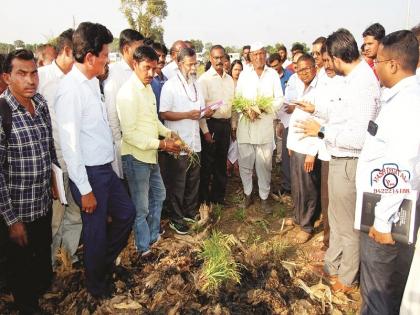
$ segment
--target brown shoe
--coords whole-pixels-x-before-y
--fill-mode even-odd
[[[296,236],[296,243],[299,244],[303,244],[307,242],[312,236],[312,234],[302,230],[298,232]]]
[[[331,288],[334,293],[341,292],[346,294],[351,293],[355,291],[355,287],[354,286],[350,286],[350,287],[345,285],[337,278],[335,282],[333,284],[332,282]]]
[[[338,275],[331,275],[324,270],[322,265],[314,265],[310,266],[311,271],[317,275],[318,276],[323,278],[332,285],[338,280]]]
[[[317,250],[309,252],[307,255],[308,258],[312,261],[316,262],[320,262],[324,261],[325,255],[325,251],[321,250]]]

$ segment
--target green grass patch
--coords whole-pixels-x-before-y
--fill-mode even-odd
[[[229,281],[236,283],[240,283],[240,274],[238,270],[240,265],[233,259],[231,247],[235,244],[235,240],[233,236],[224,234],[218,231],[213,231],[210,237],[202,242],[202,249],[198,256],[204,260],[204,261],[200,277],[201,288],[204,292],[212,294],[216,293],[221,286],[223,284]]]

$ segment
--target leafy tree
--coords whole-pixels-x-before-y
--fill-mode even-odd
[[[12,44],[2,43],[0,43],[0,53],[5,54],[9,53],[9,52],[14,50],[15,48],[16,47]]]
[[[228,53],[239,53],[241,52],[241,48],[239,48],[235,46],[226,46],[224,47],[227,54]]]
[[[202,52],[204,47],[204,45],[202,41],[198,39],[190,39],[191,42],[194,47],[196,52]]]
[[[168,16],[166,0],[121,0],[121,11],[125,16],[131,28],[138,30],[143,36],[151,38],[156,41],[163,42],[163,36],[164,30],[160,23]]]
[[[15,48],[24,48],[25,44],[22,40],[15,40],[14,43]]]
[[[266,45],[266,50],[268,54],[272,54],[277,52],[277,50],[275,46],[269,45],[267,47]]]
[[[307,45],[306,43],[302,42],[294,42],[291,47],[290,46],[290,50],[293,46],[293,45],[298,44],[302,45],[304,48],[303,52],[306,53],[307,53],[311,50],[310,49]]]
[[[119,50],[119,38],[114,37],[112,44],[110,46],[110,51],[113,52],[118,52]]]

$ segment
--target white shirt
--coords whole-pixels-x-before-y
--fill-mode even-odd
[[[285,94],[285,101],[288,102],[296,101],[298,99],[299,95],[299,91],[303,91],[304,87],[304,83],[300,80],[296,72],[289,79],[286,85]],[[288,114],[286,111],[287,104],[283,104],[283,105],[278,112],[278,119],[280,119],[286,129],[289,127],[291,114]]]
[[[420,68],[417,68],[416,71],[416,75],[418,83],[420,83]]]
[[[289,130],[287,140],[287,148],[296,152],[307,155],[315,156],[318,152],[321,147],[323,141],[317,137],[308,137],[302,138],[302,133],[298,133],[295,126],[298,121],[305,121],[308,119],[314,118],[312,115],[296,107],[290,118]],[[301,101],[303,100],[315,104],[318,98],[317,93],[318,76],[315,76],[309,86],[298,91],[298,95],[297,100]]]
[[[326,75],[318,78],[317,89],[317,104],[323,104],[326,111],[321,119],[327,120],[330,115],[334,115],[334,110],[341,107],[336,104],[341,101],[344,78],[342,76],[336,75],[331,78]],[[325,141],[322,141],[321,147],[318,153],[318,159],[325,161],[330,161],[331,156],[327,149]]]
[[[162,68],[162,72],[168,79],[168,80],[175,76],[178,72],[179,69],[177,64],[173,59],[171,62],[166,65]]]
[[[254,144],[264,144],[273,142],[274,137],[273,126],[273,121],[276,117],[276,113],[282,104],[283,98],[283,94],[279,77],[277,72],[269,67],[265,66],[260,78],[252,67],[249,71],[242,71],[239,77],[236,88],[236,95],[241,95],[246,98],[251,99],[255,99],[258,95],[273,98],[273,113],[263,113],[258,120],[251,122],[241,115],[239,119],[237,130],[237,139],[239,144],[243,143]]]
[[[120,122],[118,116],[116,106],[116,97],[118,92],[123,84],[128,81],[133,71],[123,58],[122,60],[110,65],[109,74],[104,83],[104,87],[105,103],[110,127],[112,132],[115,149],[115,157],[112,166],[117,175],[121,178],[123,178],[121,155],[121,138],[122,138]]]
[[[96,77],[89,80],[86,77],[78,68],[76,64],[68,74],[61,81],[57,93],[55,104],[56,115],[60,138],[63,156],[68,168],[69,177],[75,184],[83,196],[92,191],[87,175],[85,166],[94,166],[103,165],[112,162],[114,158],[114,153],[111,129],[109,126],[105,105],[102,101],[99,85],[99,81]]]
[[[62,71],[57,65],[54,60],[51,64],[38,68],[39,82],[38,88],[38,92],[46,98],[51,120],[54,140],[54,144],[58,161],[63,172],[67,172],[67,168],[63,158],[59,138],[59,134],[56,117],[54,104],[57,91],[60,80],[66,75]]]
[[[205,102],[198,82],[189,82],[188,84],[182,74],[178,70],[178,73],[170,79],[163,85],[160,101],[160,112],[187,112],[193,110],[201,110],[205,108]],[[201,142],[200,135],[199,120],[183,119],[184,120],[173,121],[165,120],[165,126],[178,134],[185,143],[195,152],[201,152]]]
[[[420,115],[420,87],[414,75],[402,80],[390,89],[384,89],[381,98],[381,109],[375,121],[378,127],[376,135],[366,134],[366,140],[359,158],[356,177],[356,184],[358,196],[357,201],[360,206],[363,192],[375,192],[373,188],[379,188],[375,182],[371,185],[372,176],[376,176],[375,170],[382,170],[384,164],[395,163],[400,171],[409,171],[409,179],[405,180],[398,176],[399,180],[396,188],[406,188],[419,191],[420,185],[420,125],[417,120]],[[389,233],[393,222],[398,222],[398,209],[406,194],[394,191],[393,193],[383,193],[381,200],[376,206],[374,225],[375,229],[383,233]],[[380,178],[377,182],[381,184],[384,178]]]
[[[288,66],[292,64],[293,63],[289,60],[287,59],[283,62],[282,66],[284,69],[288,67]]]
[[[366,136],[366,131],[370,120],[375,118],[377,113],[380,93],[380,86],[372,70],[363,59],[348,75],[344,77],[343,90],[341,101],[335,105],[334,114],[328,115],[328,120],[325,126],[325,140],[328,150],[332,156],[345,157],[358,157],[363,146]],[[327,104],[316,104],[315,116],[321,117],[325,117],[328,110]]]

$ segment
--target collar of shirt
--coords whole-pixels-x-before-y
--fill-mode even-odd
[[[99,98],[102,99],[100,90],[99,81],[96,77],[91,78],[93,79],[88,79],[80,70],[77,66],[74,66],[69,74],[70,74],[76,79],[77,83],[83,84],[81,83],[87,82],[87,83],[96,94],[98,94]]]
[[[55,74],[56,77],[61,78],[65,76],[65,74],[63,72],[56,63],[55,59],[51,64],[51,69]]]
[[[381,103],[383,104],[388,102],[397,94],[403,89],[408,86],[413,84],[417,84],[417,79],[415,75],[411,76],[403,79],[396,84],[391,88],[386,88],[382,90],[381,99]]]
[[[121,66],[123,70],[130,71],[132,72],[133,71],[126,61],[127,60],[123,59],[119,62],[121,62]]]
[[[367,66],[368,67],[370,66],[364,60],[360,60],[359,64],[357,64],[355,68],[346,76],[344,76],[345,83],[351,82],[353,79],[353,78],[358,76],[359,72],[363,71],[363,68]]]
[[[301,90],[299,94],[298,98],[305,98],[305,94],[306,95],[310,93],[316,88],[318,81],[318,75],[316,75],[307,88],[305,88],[305,84],[297,86],[302,89]]]
[[[133,71],[133,75],[132,73],[131,79],[139,89],[140,91],[146,88],[147,86],[143,84],[143,83]],[[150,86],[150,84],[147,85]]]
[[[207,72],[209,72],[207,73],[213,76],[220,76],[214,68],[212,65]],[[226,73],[224,70],[223,73],[221,77],[222,78],[224,79],[226,77]]]
[[[11,92],[9,88],[7,88],[4,92],[3,94],[5,99],[7,100],[9,105],[10,105],[12,111],[20,110],[21,111],[26,111],[25,107],[21,104],[20,103]],[[46,102],[42,95],[38,93],[36,93],[32,98],[33,103],[35,111],[35,114],[38,115],[40,110],[40,106],[45,106]]]

